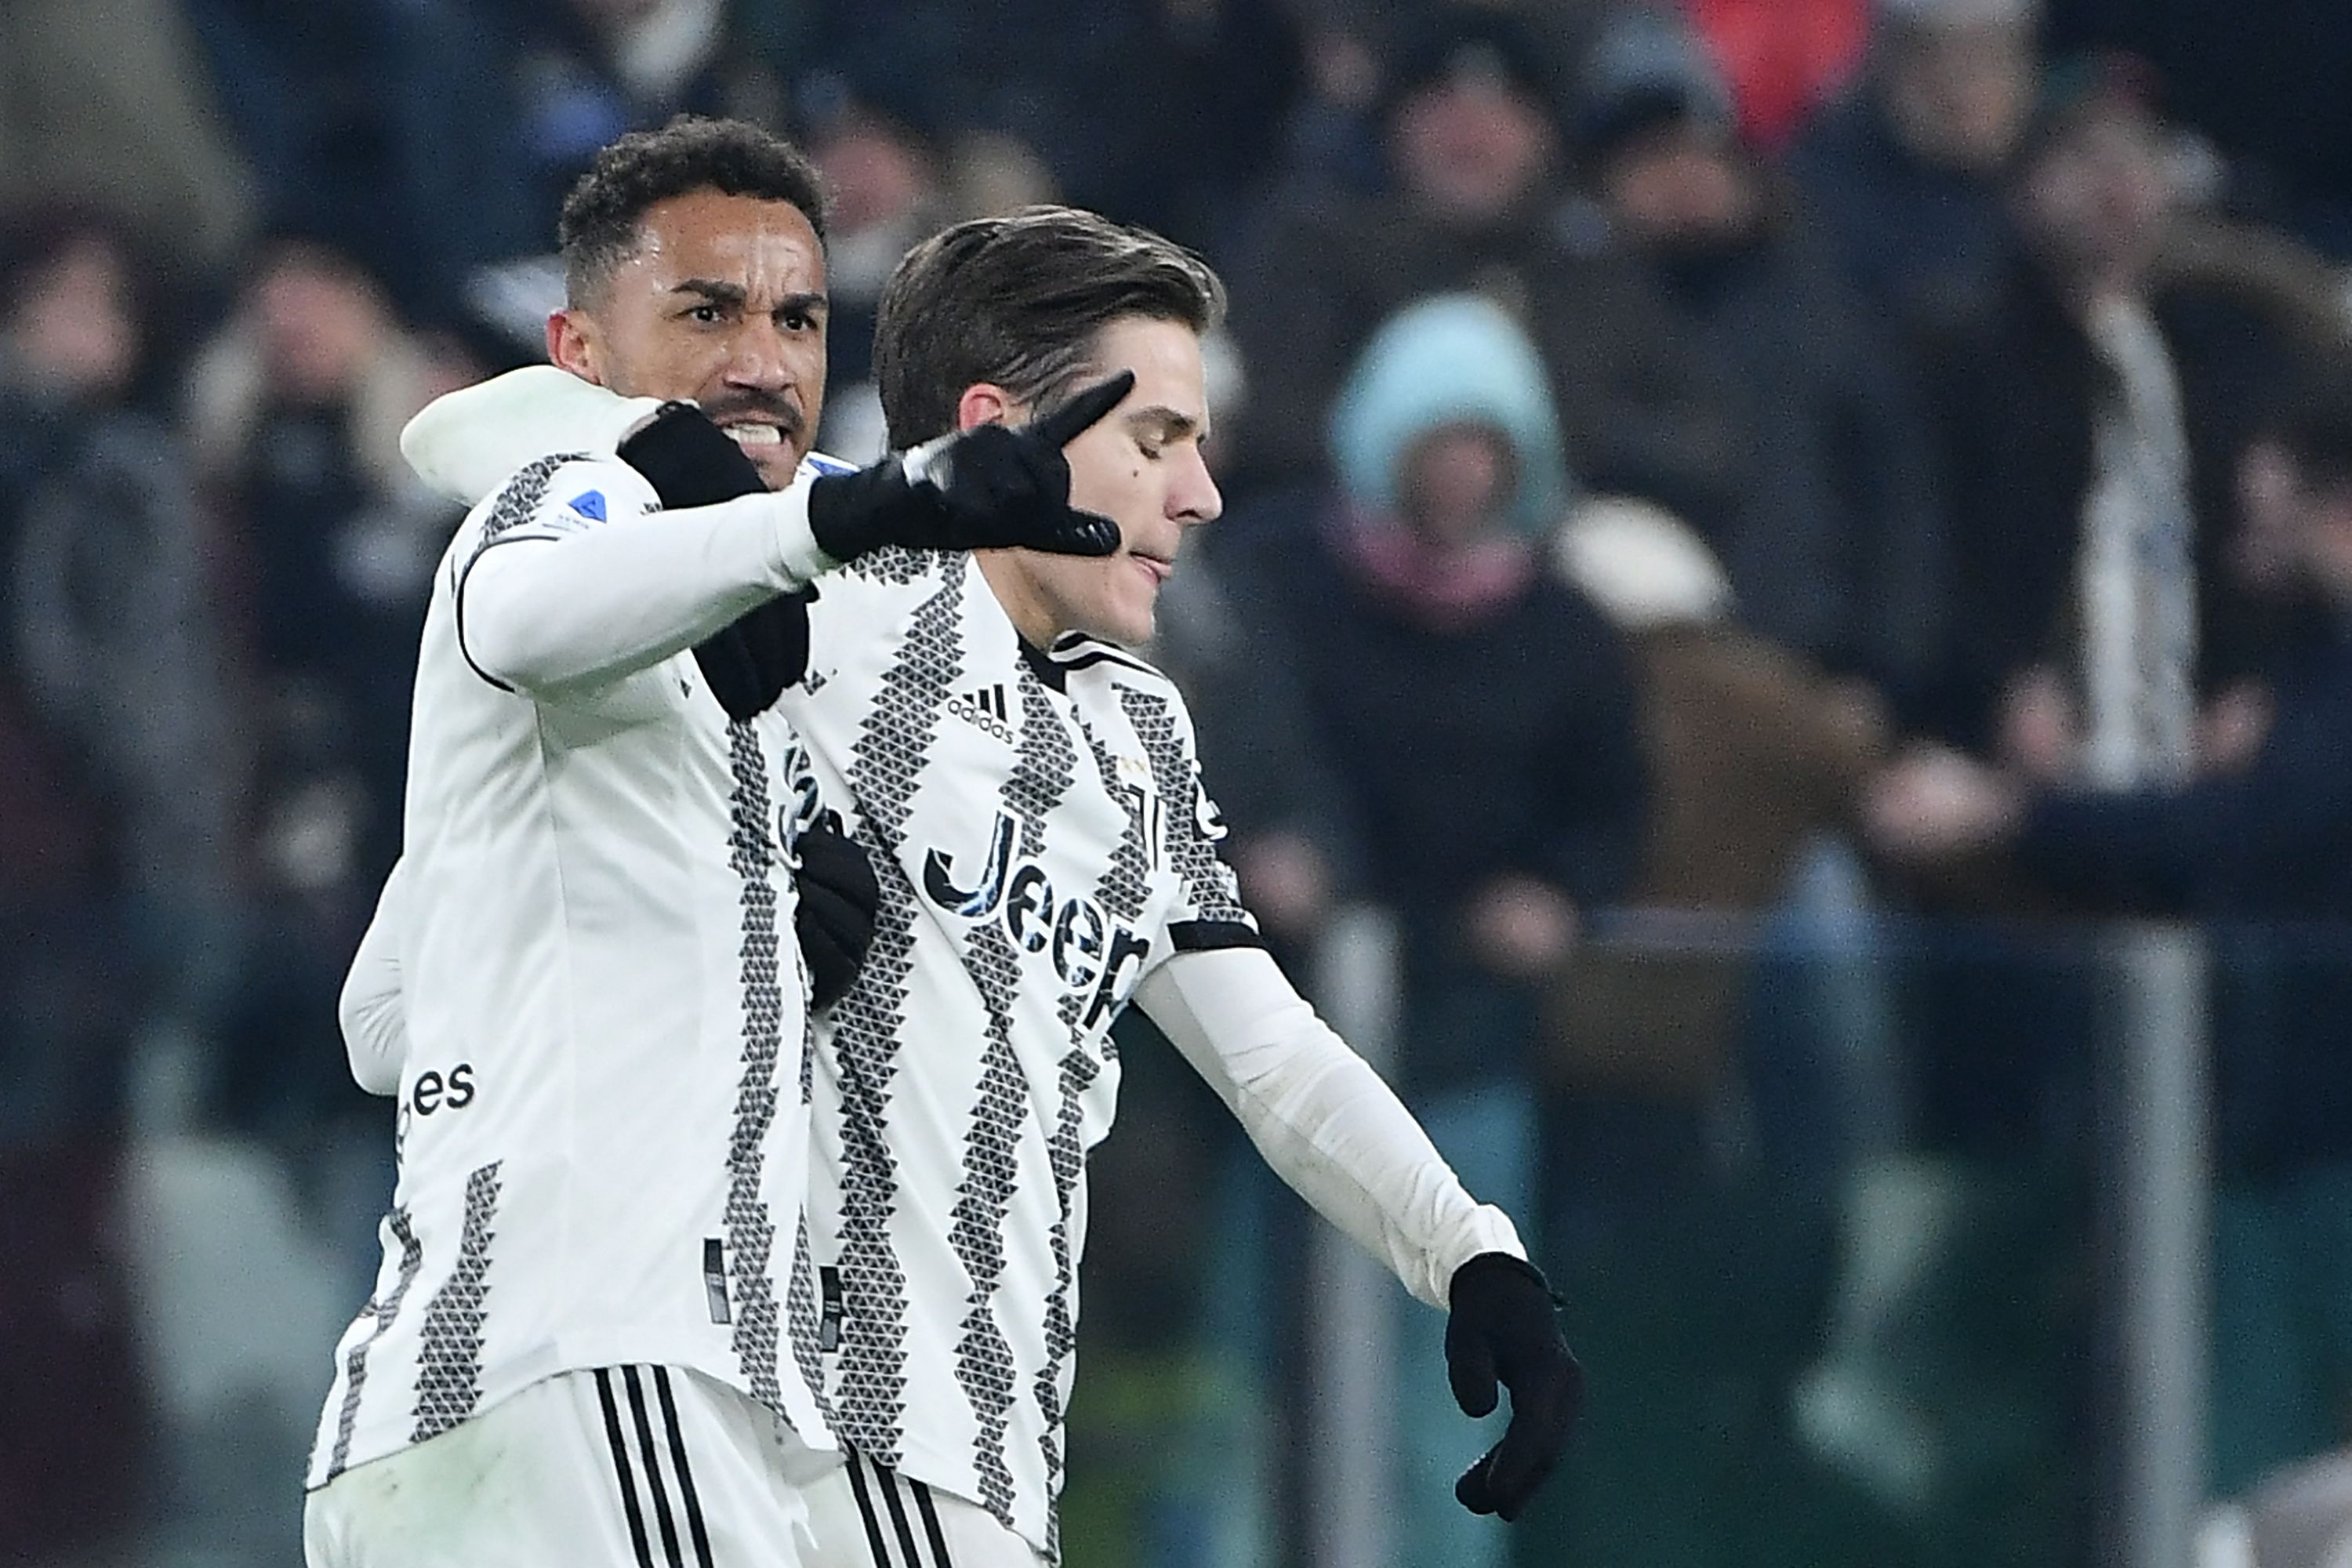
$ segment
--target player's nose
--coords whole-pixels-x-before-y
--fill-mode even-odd
[[[1212,521],[1221,514],[1223,507],[1222,494],[1197,444],[1185,445],[1169,494],[1168,506],[1171,518],[1181,522],[1198,524]]]
[[[770,392],[798,388],[798,367],[784,333],[771,322],[756,318],[746,321],[730,342],[725,376],[730,385]]]

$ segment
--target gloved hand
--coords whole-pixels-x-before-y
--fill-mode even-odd
[[[671,401],[618,445],[616,455],[650,482],[667,510],[716,504],[765,489],[761,474],[736,443],[691,404]],[[746,721],[765,710],[805,671],[810,647],[806,608],[814,595],[810,592],[774,599],[749,612],[692,649],[702,675],[730,720]]]
[[[1558,1328],[1555,1299],[1540,1271],[1524,1259],[1491,1251],[1473,1258],[1456,1270],[1449,1285],[1450,1313],[1444,1344],[1452,1391],[1464,1412],[1474,1417],[1485,1417],[1497,1407],[1497,1380],[1511,1394],[1511,1417],[1503,1438],[1462,1477],[1455,1489],[1458,1501],[1474,1512],[1515,1521],[1551,1471],[1569,1440],[1582,1402],[1582,1373]]]
[[[839,815],[829,811],[800,834],[795,933],[811,975],[811,1010],[825,1008],[847,994],[873,939],[875,912],[879,900],[878,884],[866,851],[845,833]]]
[[[948,550],[1024,547],[1076,555],[1108,556],[1119,549],[1120,532],[1115,521],[1069,506],[1070,473],[1062,448],[1122,402],[1135,383],[1133,372],[1122,371],[1020,429],[992,424],[978,426],[891,457],[863,471],[814,480],[808,503],[809,524],[819,549],[842,563],[885,546]]]

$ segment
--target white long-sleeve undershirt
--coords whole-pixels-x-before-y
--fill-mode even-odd
[[[397,1094],[407,1049],[402,985],[400,926],[404,904],[404,860],[395,864],[379,897],[376,911],[357,950],[339,998],[339,1018],[352,1078],[364,1091],[388,1097]]]
[[[1135,1000],[1233,1111],[1269,1165],[1323,1216],[1387,1265],[1419,1300],[1444,1308],[1454,1269],[1480,1252],[1526,1253],[1512,1222],[1498,1209],[1475,1202],[1388,1084],[1313,1011],[1263,949],[1235,948],[1175,953],[1142,982]]]
[[[782,491],[746,496],[710,506],[660,512],[651,485],[612,454],[664,406],[656,398],[624,398],[553,366],[519,369],[436,399],[411,420],[400,437],[404,456],[425,482],[473,506],[502,489],[526,458],[544,452],[584,454],[534,521],[562,523],[560,528],[521,526],[481,550],[465,570],[458,618],[467,655],[481,672],[521,690],[540,691],[613,681],[690,647],[772,597],[797,590],[838,563],[818,549],[806,510],[814,476],[804,472]],[[559,498],[592,485],[607,492],[612,517],[589,528]]]
[[[691,647],[771,598],[802,588],[836,563],[817,547],[807,521],[808,489],[816,480],[803,478],[783,491],[740,497],[717,505],[620,518],[552,537],[534,531],[489,542],[467,567],[459,589],[458,619],[467,656],[482,673],[521,690],[541,691],[614,681]],[[608,459],[598,469],[621,467]]]

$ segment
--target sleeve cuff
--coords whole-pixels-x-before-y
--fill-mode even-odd
[[[793,591],[806,586],[819,577],[845,564],[824,551],[815,540],[809,516],[809,502],[814,485],[825,481],[823,477],[802,474],[783,490],[772,495],[746,499],[763,502],[774,508],[774,563],[786,590]]]
[[[1262,934],[1253,926],[1243,921],[1218,920],[1197,920],[1171,922],[1168,929],[1172,948],[1175,952],[1199,952],[1237,948],[1264,948],[1265,943]]]
[[[1441,1260],[1442,1276],[1437,1281],[1439,1304],[1444,1303],[1454,1274],[1473,1258],[1488,1253],[1499,1253],[1526,1261],[1528,1252],[1511,1219],[1500,1209],[1490,1205],[1479,1205]]]

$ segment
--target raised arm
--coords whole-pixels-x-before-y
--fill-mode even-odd
[[[681,511],[654,511],[651,489],[631,468],[609,460],[570,464],[554,471],[551,489],[528,468],[508,488],[520,521],[498,533],[495,515],[474,555],[459,564],[457,625],[467,657],[483,676],[520,690],[545,692],[614,681],[695,646],[772,599],[803,587],[834,563],[816,545],[807,524],[807,483]],[[579,510],[583,503],[607,515],[600,521]]]
[[[782,492],[766,493],[735,444],[688,405],[625,399],[551,367],[532,367],[446,396],[421,413],[403,435],[403,451],[425,480],[478,503],[502,483],[475,552],[464,563],[459,617],[468,656],[488,678],[534,691],[609,682],[698,644],[771,599],[805,587],[824,571],[878,548],[969,549],[1017,546],[1097,556],[1117,550],[1118,531],[1109,521],[1071,509],[1063,446],[1122,402],[1134,383],[1127,372],[1089,388],[1019,430],[987,425],[943,437],[860,472],[806,470]],[[685,489],[711,501],[646,516]],[[573,454],[588,469],[570,474],[548,451]],[[608,485],[577,485],[600,473]]]

